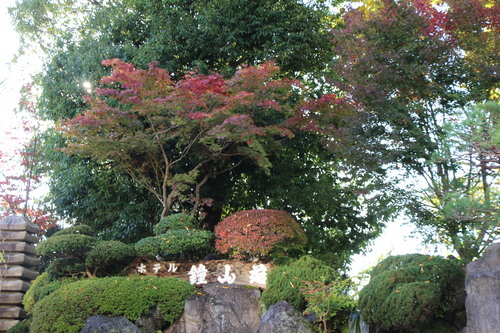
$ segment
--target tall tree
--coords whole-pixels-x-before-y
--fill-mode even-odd
[[[360,126],[356,128],[360,142],[374,152],[385,155],[384,160],[405,168],[428,184],[428,195],[441,203],[447,202],[446,196],[470,192],[459,180],[467,170],[453,157],[458,148],[449,141],[451,135],[448,124],[458,116],[464,118],[462,107],[496,97],[494,93],[498,86],[498,78],[493,77],[496,71],[498,52],[491,53],[478,51],[474,48],[480,46],[486,50],[498,50],[498,45],[494,36],[498,34],[498,5],[479,0],[445,1],[448,7],[435,7],[431,1],[417,0],[394,1],[386,0],[379,2],[366,1],[363,6],[345,13],[343,26],[334,32],[333,40],[340,59],[336,68],[341,78],[334,83],[359,105]],[[435,210],[432,214],[418,214],[412,210],[413,216],[422,218],[419,225],[428,225],[448,230],[450,238],[458,235],[453,226],[456,220],[448,220],[445,225],[440,226],[428,220],[444,212]],[[456,242],[453,247],[466,260],[470,260],[481,252],[476,251],[471,255]],[[475,224],[461,224],[474,234]],[[407,207],[423,206],[418,196],[417,202]],[[464,6],[473,9],[475,14],[463,10]]]

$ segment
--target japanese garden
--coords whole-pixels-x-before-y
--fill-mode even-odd
[[[20,40],[17,61],[30,54],[42,58],[42,68],[19,86],[21,98],[16,113],[21,125],[2,137],[17,147],[0,146],[0,333],[98,332],[189,333],[205,332],[470,333],[496,332],[500,325],[500,4],[492,0],[331,0],[17,0],[7,9]],[[414,253],[387,256],[355,277],[350,272],[354,256],[366,253],[390,222],[409,224],[426,245],[446,248],[449,255]]]

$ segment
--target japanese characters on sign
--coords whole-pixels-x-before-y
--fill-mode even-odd
[[[197,285],[208,284],[207,275],[216,276],[219,283],[233,284],[236,280],[237,276],[230,264],[225,264],[223,273],[218,272],[210,273],[205,265],[200,263],[201,264],[193,264],[188,273],[190,284]],[[249,272],[249,283],[252,284],[265,285],[266,283],[268,268],[263,264],[254,264]],[[157,275],[162,269],[161,263],[154,263],[149,267],[142,263],[136,267],[137,271],[141,274],[147,274],[148,272],[152,272]],[[175,263],[169,263],[167,268],[166,263],[164,270],[169,273],[177,272],[179,265]]]

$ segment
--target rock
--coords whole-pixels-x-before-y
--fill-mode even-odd
[[[204,286],[200,291],[186,301],[184,312],[180,320],[178,321],[165,332],[170,333],[256,333],[260,321],[259,308],[260,290],[238,285],[218,284],[209,284]]]
[[[126,318],[124,317],[108,317],[101,315],[98,315],[90,317],[86,320],[85,327],[79,333],[142,333],[140,329]]]
[[[154,333],[161,330],[167,326],[167,322],[161,314],[158,307],[156,306],[150,310],[148,314],[141,316],[135,323],[141,330],[142,332],[147,333]]]
[[[257,331],[257,333],[289,333],[293,332],[302,333],[312,333],[312,330],[307,319],[306,319],[290,305],[286,301],[282,301],[269,307],[268,311],[263,316]]]
[[[467,325],[463,332],[466,333],[486,333],[499,332],[500,326],[500,243],[496,243],[489,246],[482,257],[476,261],[472,262],[467,265],[466,283],[466,290],[467,294],[466,301]]]

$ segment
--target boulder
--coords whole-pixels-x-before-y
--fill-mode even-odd
[[[258,328],[260,320],[259,305],[260,291],[255,288],[236,285],[222,284],[207,284],[194,295],[186,301],[183,316],[166,331],[170,333],[255,333]]]
[[[489,246],[482,257],[476,261],[472,262],[467,265],[467,270],[465,286],[467,295],[466,300],[467,326],[463,332],[466,333],[487,333],[498,332],[500,328],[500,243],[496,243]]]
[[[158,306],[154,306],[146,315],[141,316],[135,323],[140,329],[144,333],[153,333],[157,332],[161,330],[167,326],[167,322],[164,318],[160,311]]]
[[[124,317],[108,317],[101,315],[98,315],[87,318],[84,328],[79,333],[142,333],[140,329],[126,318]]]
[[[269,307],[268,311],[263,316],[257,331],[257,333],[288,333],[292,332],[303,333],[312,333],[312,330],[307,319],[302,316],[302,315],[284,300]]]

